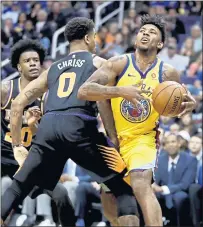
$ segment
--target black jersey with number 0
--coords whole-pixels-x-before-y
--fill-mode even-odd
[[[72,114],[76,113],[77,114],[84,114],[95,117],[97,115],[97,111],[96,102],[87,101],[78,99],[77,96],[78,90],[83,83],[87,80],[96,69],[96,68],[93,64],[93,58],[91,53],[86,51],[82,51],[80,52],[76,52],[72,53],[64,58],[54,63],[51,67],[48,74],[48,83],[49,95],[46,104],[45,112],[56,112],[60,111],[64,112],[66,111]]]

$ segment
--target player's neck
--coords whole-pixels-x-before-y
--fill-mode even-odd
[[[152,64],[155,60],[157,56],[157,53],[154,53],[150,52],[150,53],[146,51],[142,51],[138,49],[136,49],[135,54],[136,63],[148,64]]]
[[[22,91],[31,81],[27,80],[25,77],[21,76],[20,83],[20,87]]]
[[[87,46],[82,43],[77,43],[76,41],[74,44],[73,42],[70,46],[70,53],[68,54],[81,51],[88,51]]]
[[[153,64],[156,58],[156,54],[151,52],[150,54],[147,52],[141,51],[137,49],[136,48],[135,54],[135,58],[136,64],[141,71],[144,72]]]

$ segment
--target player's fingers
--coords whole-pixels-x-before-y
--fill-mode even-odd
[[[152,102],[152,99],[148,97],[142,96],[142,100],[146,100],[150,102]]]
[[[40,112],[42,111],[38,108],[34,108],[29,110],[32,111]]]
[[[181,107],[185,107],[193,104],[193,102],[191,101],[184,101],[181,103]]]
[[[185,102],[181,104],[181,106],[183,109],[183,110],[178,116],[178,118],[180,118],[189,113],[189,111],[190,113],[193,108],[193,103],[191,102]]]
[[[141,108],[144,113],[145,109],[143,105],[142,104],[138,99],[134,98],[133,100],[132,98],[132,101],[135,106],[139,106],[139,108]],[[145,97],[140,96],[140,100],[146,99],[145,98]]]
[[[40,108],[37,106],[32,106],[34,107],[30,107],[28,110],[32,111],[33,110],[39,110],[40,112]]]
[[[143,83],[143,79],[141,79],[137,81],[133,86],[138,87],[142,85]]]
[[[193,96],[189,94],[184,94],[183,96],[184,100],[195,102],[195,100]]]
[[[41,114],[41,111],[39,110],[33,110],[30,112],[37,114]]]
[[[189,113],[191,112],[185,109],[183,112],[178,115],[178,118],[180,118],[188,114]]]
[[[132,99],[131,101],[135,106],[139,105],[142,106],[142,105],[139,100],[143,99],[142,98],[141,96],[137,96],[137,97]]]
[[[142,91],[141,89],[139,93],[142,94],[152,94],[152,90],[148,90],[144,89]]]
[[[41,112],[37,111],[32,111],[32,113],[31,111],[32,115],[38,117],[36,116],[41,116]]]
[[[32,112],[34,116],[38,116],[39,115],[40,117],[41,113],[40,111],[32,111]]]

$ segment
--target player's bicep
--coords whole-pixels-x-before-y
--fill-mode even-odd
[[[30,82],[20,93],[16,98],[14,101],[18,104],[21,105],[25,106],[35,101],[38,97],[42,96],[44,92],[46,92],[48,88],[47,85],[47,78],[48,70],[44,72],[43,72],[38,78]]]
[[[175,68],[168,64],[164,64],[163,66],[162,75],[162,81],[174,81],[180,83],[181,83],[180,78],[180,74]]]
[[[116,57],[110,58],[108,61],[104,62],[100,68],[94,72],[90,78],[85,82],[96,83],[97,83],[101,85],[114,85],[116,77],[121,73],[126,64],[127,59],[126,56],[118,56]]]
[[[112,63],[107,61],[105,64],[104,64],[91,75],[91,77],[87,79],[86,83],[96,83],[102,85],[107,85],[111,83],[115,78],[117,75],[117,73],[116,72],[112,70]]]

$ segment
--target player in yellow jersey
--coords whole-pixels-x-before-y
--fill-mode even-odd
[[[130,177],[130,182],[137,200],[142,210],[146,226],[162,226],[162,218],[161,209],[151,186],[153,171],[156,165],[158,145],[158,125],[159,115],[154,109],[150,101],[151,93],[147,94],[146,90],[153,90],[157,85],[163,81],[175,81],[180,83],[178,71],[171,66],[164,63],[157,57],[157,53],[163,48],[165,39],[164,23],[161,17],[146,15],[142,17],[142,24],[136,38],[135,47],[135,53],[122,55],[118,57],[114,57],[110,59],[87,80],[81,87],[78,93],[79,98],[92,101],[101,101],[111,99],[111,106],[105,103],[106,108],[101,113],[107,132],[109,131],[113,134],[118,136],[118,141],[114,138],[114,142],[120,144],[120,152],[128,168],[128,174]],[[187,113],[192,111],[195,107],[196,103],[194,99],[188,91],[182,104],[184,111],[178,116],[180,117]]]

